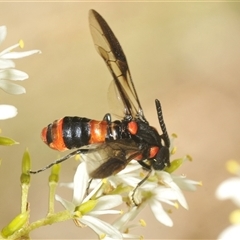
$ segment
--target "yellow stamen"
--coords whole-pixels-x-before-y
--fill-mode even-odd
[[[228,162],[227,160],[226,167],[227,169],[230,173],[234,174],[238,174],[240,171],[240,167],[239,163],[235,160],[229,160]]]
[[[24,44],[23,40],[19,40],[19,47],[23,49],[24,48]]]
[[[80,161],[81,157],[80,158],[80,154],[76,154],[78,155],[75,155],[75,159],[76,161]]]
[[[175,154],[177,150],[176,146],[175,148],[174,146],[173,149],[171,151],[171,155]]]
[[[240,224],[240,209],[236,209],[238,210],[235,210],[230,214],[229,219],[232,224]]]
[[[144,172],[140,172],[139,175],[142,179],[143,178],[145,177],[145,173]]]
[[[103,178],[105,179],[102,179],[102,183],[105,184],[107,183],[107,178]]]
[[[168,208],[167,213],[171,214],[173,212],[171,211],[173,210],[169,209]]]
[[[174,133],[171,135],[173,138],[177,138],[178,137],[176,133]]]
[[[186,155],[187,160],[191,161],[189,162],[193,161],[192,157],[190,155]]]
[[[141,226],[144,227],[146,227],[146,222],[142,219],[139,220]]]
[[[199,186],[203,186],[203,185],[202,181],[199,181],[198,184]]]
[[[100,234],[99,237],[99,239],[104,239],[106,236],[106,234]]]

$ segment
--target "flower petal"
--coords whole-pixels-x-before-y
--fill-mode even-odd
[[[157,201],[153,199],[152,199],[150,203],[149,202],[149,206],[150,206],[152,211],[155,216],[156,219],[163,224],[170,227],[173,226],[173,223],[170,217],[169,216],[164,210],[161,204]]]
[[[188,209],[188,205],[186,200],[181,190],[177,185],[175,182],[171,182],[170,185],[171,189],[174,190],[173,194],[175,195],[175,199],[179,201],[178,202],[185,208]],[[170,199],[172,198],[167,197]]]
[[[158,187],[154,190],[155,196],[155,198],[159,201],[163,200],[161,199],[173,200],[177,200],[177,199],[176,195],[175,190],[174,190],[170,188],[162,187]]]
[[[238,238],[240,235],[240,225],[238,224],[236,225],[234,225],[230,226],[223,231],[218,238],[220,240],[227,240],[238,239]]]
[[[17,84],[12,83],[6,80],[1,80],[0,83],[0,88],[1,88],[6,92],[10,94],[17,94],[15,95],[26,93],[26,92],[25,88]]]
[[[6,119],[15,117],[17,114],[17,108],[11,105],[0,105],[0,120],[4,120]]]
[[[6,26],[0,26],[0,45],[5,39],[7,34],[7,30]]]
[[[100,211],[102,210],[97,211],[93,210],[93,212],[92,210],[90,214],[89,212],[89,215],[94,216],[96,216],[108,214],[120,214],[123,212],[120,210],[113,210],[109,209],[111,210],[104,210]]]
[[[122,235],[121,234],[118,230],[111,225],[97,218],[91,216],[85,215],[82,218],[78,219],[81,222],[85,224],[94,230],[98,235],[102,235],[105,234],[113,239],[122,239]]]
[[[217,188],[216,195],[218,199],[223,200],[228,199],[230,198],[236,205],[240,206],[240,192],[235,190],[240,188],[240,178],[234,177],[235,178],[230,178],[221,183],[219,187]]]
[[[171,187],[172,191],[173,189],[176,197],[176,201],[177,199],[178,201],[184,208],[188,209],[188,206],[185,198],[181,190],[177,184],[173,181],[173,179],[170,174],[165,172],[166,173],[162,173],[161,176],[163,180],[163,182],[167,184],[167,185]]]
[[[121,204],[122,202],[122,197],[119,195],[108,195],[104,196],[98,199],[98,202],[95,208],[93,209],[96,210],[101,210],[110,209],[115,207]]]
[[[109,176],[109,180],[113,185],[117,185],[121,183],[125,183],[127,185],[134,187],[139,183],[142,179],[138,177],[134,177],[133,174],[128,174],[124,175],[114,175],[110,177]]]
[[[89,176],[86,169],[86,164],[87,163],[83,162],[81,163],[80,163],[74,176],[74,182],[73,199],[73,204],[76,206],[80,205],[82,202],[84,196],[86,192],[86,190],[88,186]]]
[[[0,79],[16,80],[24,80],[28,78],[28,74],[27,74],[24,72],[19,70],[13,69],[6,69],[1,71],[0,72]]]
[[[118,173],[118,175],[121,174],[121,175],[123,174],[125,175],[127,173],[134,172],[138,170],[138,169],[142,169],[142,166],[141,165],[136,162],[138,161],[136,161],[132,162],[133,163],[127,165],[127,167]]]
[[[66,209],[70,212],[73,213],[75,209],[75,205],[73,203],[66,200],[62,198],[58,195],[55,195],[56,202],[57,201],[59,201],[64,207]]]
[[[190,191],[194,191],[198,188],[195,186],[200,185],[200,182],[188,179],[182,176],[176,176],[172,175],[172,177],[174,181],[180,188],[180,189]]]
[[[11,52],[7,53],[0,57],[3,59],[17,59],[25,57],[32,55],[36,53],[41,53],[41,51],[39,50],[29,50],[31,51],[17,52]]]
[[[4,59],[4,60],[0,58],[0,69],[14,68],[15,66],[14,62],[10,60]]]
[[[15,44],[5,49],[0,53],[0,57],[3,58],[4,58],[5,54],[10,53],[8,52],[12,52],[12,50],[19,47],[20,46],[18,42],[17,44]]]
[[[126,225],[127,225],[129,221],[133,220],[138,214],[145,206],[146,205],[142,206],[141,204],[141,206],[137,208],[137,207],[130,208],[132,209],[124,214],[113,223],[113,226],[120,230],[121,231],[123,231],[125,226]]]

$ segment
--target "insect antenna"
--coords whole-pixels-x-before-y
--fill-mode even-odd
[[[47,169],[48,169],[53,166],[53,165],[58,164],[64,161],[65,161],[70,158],[76,155],[84,152],[88,150],[80,149],[78,149],[65,156],[57,160],[46,166],[45,167],[35,171],[30,170],[29,173],[32,174],[36,174],[46,170]]]
[[[169,149],[170,145],[170,140],[167,132],[165,123],[164,122],[162,110],[160,102],[157,98],[155,101],[157,113],[160,126],[162,130],[162,134],[163,133],[161,136],[163,137],[164,142],[167,148],[168,147]]]

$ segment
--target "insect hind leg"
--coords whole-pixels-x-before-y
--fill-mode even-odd
[[[79,154],[85,154],[89,152],[89,149],[78,149],[65,156],[51,163],[43,168],[40,169],[35,171],[30,170],[29,173],[32,174],[36,174],[44,171],[52,167],[53,165],[58,164],[65,161],[70,158],[71,158],[76,155]]]

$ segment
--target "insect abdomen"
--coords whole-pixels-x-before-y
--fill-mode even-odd
[[[75,117],[66,117],[55,121],[42,130],[42,140],[50,147],[56,150],[63,151],[69,149],[82,147],[82,146],[94,143],[100,143],[105,141],[107,134],[107,121],[100,121],[92,120],[87,118]]]

